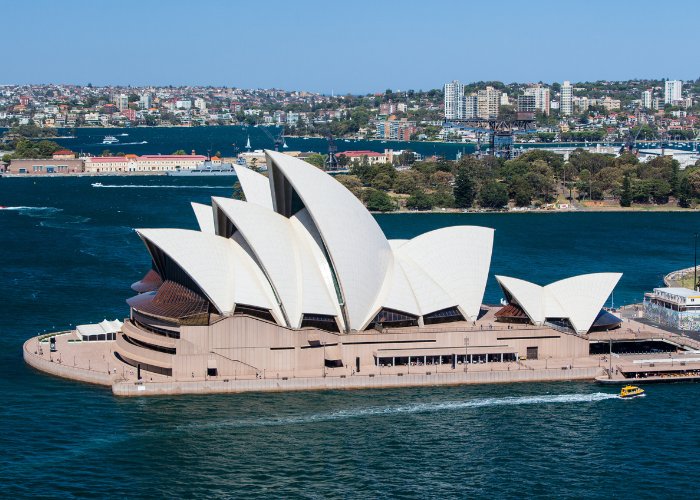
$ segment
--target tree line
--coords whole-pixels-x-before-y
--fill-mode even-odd
[[[352,164],[348,175],[337,175],[336,179],[363,201],[371,211],[451,209],[503,209],[509,206],[536,207],[557,202],[563,203],[592,200],[608,200],[627,207],[633,204],[661,204],[674,203],[682,207],[691,207],[700,197],[700,164],[681,171],[677,161],[668,156],[661,156],[642,163],[634,154],[627,152],[617,156],[587,152],[580,149],[573,152],[567,161],[557,153],[541,150],[531,150],[514,159],[504,160],[489,156],[484,157],[466,156],[457,161],[439,159],[415,162],[409,166],[398,169],[389,164],[369,164],[366,158]]]

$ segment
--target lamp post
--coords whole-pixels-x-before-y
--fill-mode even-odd
[[[465,337],[464,343],[465,347],[465,374],[468,373],[468,365],[469,361],[468,356],[469,338]]]
[[[697,231],[694,235],[694,275],[693,290],[697,292],[697,250],[698,234]]]

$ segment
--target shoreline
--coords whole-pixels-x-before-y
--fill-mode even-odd
[[[550,367],[531,367],[521,362],[516,369],[506,365],[484,370],[477,366],[466,371],[442,372],[375,374],[354,374],[350,376],[247,378],[216,380],[170,381],[151,380],[131,381],[120,375],[117,370],[110,372],[62,363],[59,354],[56,361],[50,356],[48,361],[42,352],[33,351],[32,345],[47,344],[41,349],[48,349],[48,344],[40,341],[39,335],[25,341],[22,348],[24,361],[38,372],[60,378],[110,388],[114,396],[125,397],[212,394],[233,394],[255,392],[287,392],[341,390],[361,390],[408,387],[519,383],[526,382],[562,382],[587,380],[592,382],[605,371],[597,364],[577,359],[573,363],[588,366],[569,366],[571,358],[559,360],[549,359]],[[104,341],[100,347],[108,347],[115,341]],[[115,357],[112,361],[114,367],[118,362]],[[59,332],[63,335],[70,332]]]
[[[32,368],[47,375],[110,388],[113,396],[126,397],[263,392],[285,392],[343,390],[360,390],[386,388],[539,382],[589,381],[610,384],[696,380],[700,379],[700,360],[690,357],[700,349],[700,341],[644,323],[637,323],[637,308],[620,310],[627,319],[623,329],[587,334],[586,341],[590,343],[662,341],[677,348],[675,373],[671,375],[648,373],[660,370],[654,367],[668,361],[667,353],[615,353],[612,358],[605,353],[592,354],[588,352],[573,356],[544,356],[540,358],[458,365],[406,365],[367,367],[361,372],[339,368],[335,371],[325,371],[314,374],[307,371],[256,372],[240,371],[232,375],[176,379],[172,376],[145,371],[140,378],[134,365],[126,364],[117,354],[120,339],[109,341],[77,341],[73,330],[37,335],[26,340],[22,347],[24,361]],[[56,349],[52,351],[49,337],[54,337]]]
[[[372,211],[373,214],[392,215],[415,214],[550,214],[573,213],[633,213],[646,212],[661,213],[680,212],[694,213],[698,212],[698,208],[684,208],[676,206],[641,206],[628,207],[610,206],[578,207],[574,209],[552,209],[509,210],[475,209],[470,210],[450,208],[441,208],[421,211],[404,209],[386,212]],[[148,177],[152,176],[163,177],[169,177],[166,172],[139,172],[119,173],[65,173],[43,174],[14,174],[0,173],[0,179],[21,179],[26,178],[33,179],[56,178],[107,177],[111,178],[116,177],[126,178],[131,177]]]

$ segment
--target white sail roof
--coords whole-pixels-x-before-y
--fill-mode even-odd
[[[455,226],[432,231],[412,239],[388,241],[374,218],[354,195],[333,178],[314,166],[291,156],[267,151],[270,179],[239,165],[235,166],[248,201],[214,197],[212,207],[192,203],[201,231],[165,230],[138,230],[145,241],[170,257],[194,282],[223,315],[233,312],[237,303],[269,309],[278,323],[295,328],[300,327],[306,314],[334,316],[343,331],[363,330],[382,309],[394,309],[417,317],[456,306],[465,318],[474,320],[479,314],[490,263],[493,238],[493,229],[470,226]]]
[[[214,221],[213,216],[212,207],[210,206],[198,203],[192,202],[191,205],[193,209],[200,231],[212,234],[216,233],[215,232]]]
[[[136,229],[139,236],[159,249],[171,258],[197,285],[221,314],[232,314],[237,303],[269,309],[276,321],[284,325],[284,320],[271,288],[265,276],[252,258],[235,241],[212,234],[182,229]]]
[[[491,257],[494,229],[475,226],[454,226],[439,229],[421,235],[406,242],[394,250],[399,257],[406,270],[405,262],[410,262],[419,268],[424,276],[415,271],[408,273],[409,281],[416,292],[420,310],[425,314],[456,305],[467,319],[476,319],[480,311],[487,280]],[[425,288],[426,279],[432,281],[443,292],[439,294],[435,291],[419,293],[417,290]]]
[[[294,192],[308,211],[322,239],[342,294],[349,330],[361,330],[375,313],[374,304],[388,293],[387,277],[393,266],[393,254],[384,234],[374,218],[351,192],[323,171],[299,159],[277,152],[267,151],[271,185],[273,189],[273,205],[276,211],[288,216],[293,215]]]
[[[234,168],[247,202],[263,206],[272,210],[272,199],[270,189],[269,179],[265,176],[246,167],[238,164],[234,164]]]
[[[497,281],[505,293],[520,306],[534,324],[541,325],[548,318],[567,318],[575,330],[580,333],[587,333],[590,329],[603,306],[621,277],[622,273],[592,273],[573,277],[555,282],[543,287],[526,281],[510,277],[496,276]]]
[[[282,306],[289,327],[300,325],[302,312],[302,292],[301,259],[296,234],[288,219],[262,206],[233,199],[214,197],[212,201],[215,207],[223,211],[246,241],[258,264],[271,283]]]
[[[291,225],[296,233],[301,265],[302,287],[302,305],[303,313],[336,316],[341,328],[345,327],[342,315],[333,284],[332,272],[319,244],[320,237],[311,234],[307,228],[315,229],[306,210],[302,210],[289,219]]]

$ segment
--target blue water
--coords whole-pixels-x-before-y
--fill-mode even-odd
[[[140,154],[170,154],[181,149],[187,152],[195,151],[200,154],[221,152],[224,156],[231,156],[245,149],[246,143],[249,137],[252,149],[274,149],[274,139],[279,133],[280,128],[274,127],[231,126],[208,126],[206,127],[159,127],[58,129],[59,138],[54,139],[57,143],[78,153],[99,155],[108,149],[111,153]],[[427,156],[436,155],[443,156],[448,159],[455,159],[458,153],[467,154],[475,152],[475,145],[471,143],[455,143],[404,141],[360,140],[348,140],[336,138],[337,151],[360,150],[368,150],[381,152],[387,149],[401,150],[410,149]],[[286,137],[287,151],[310,151],[326,153],[328,149],[328,142],[323,138]],[[106,145],[101,142],[108,135],[113,135],[120,141],[115,144]],[[556,146],[556,144],[519,144],[515,147],[529,147]]]
[[[220,152],[225,156],[232,156],[244,150],[249,137],[252,149],[274,149],[274,139],[281,130],[277,127],[230,126],[207,126],[205,127],[157,127],[57,129],[59,138],[51,139],[63,146],[81,154],[101,155],[106,149],[112,153],[137,154],[170,154],[181,149],[189,153],[193,150],[199,154]],[[453,160],[459,153],[467,154],[475,152],[475,143],[457,143],[406,141],[360,140],[347,140],[338,138],[335,140],[338,151],[359,150],[369,150],[379,152],[389,149],[397,150],[410,149],[426,156],[438,155]],[[311,151],[324,153],[328,152],[328,142],[323,138],[286,137],[287,151]],[[590,146],[594,144],[577,143],[573,144],[516,144],[516,148],[554,147],[558,145],[571,146]],[[119,143],[106,145],[101,143],[106,135],[113,135],[118,139]],[[697,147],[697,143],[682,142],[688,146],[667,146],[672,148],[690,150]],[[7,130],[0,127],[0,134]]]
[[[232,179],[138,178],[103,177],[102,183],[116,187],[93,188],[89,178],[0,179],[0,206],[27,207],[0,211],[0,426],[0,497],[311,497],[470,497],[659,498],[692,497],[698,492],[694,475],[699,466],[700,425],[696,424],[700,384],[649,385],[648,397],[627,402],[611,397],[613,390],[586,383],[557,383],[284,394],[257,394],[117,400],[109,390],[41,375],[24,365],[20,352],[22,341],[38,332],[127,315],[128,286],[148,269],[148,257],[133,227],[196,227],[188,202],[206,202],[211,195],[229,196]],[[390,238],[404,238],[453,223],[487,225],[496,229],[491,274],[513,275],[543,283],[581,272],[620,271],[625,274],[615,293],[615,304],[639,300],[643,292],[659,285],[665,272],[692,265],[692,234],[699,229],[700,217],[693,213],[576,213],[568,214],[462,214],[382,215],[377,218]],[[495,303],[501,296],[491,277],[484,300]]]

